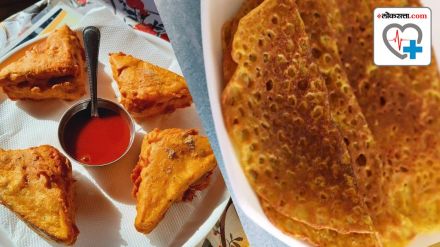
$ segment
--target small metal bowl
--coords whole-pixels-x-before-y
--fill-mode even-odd
[[[130,138],[129,143],[125,151],[116,159],[110,162],[102,164],[93,165],[84,163],[74,158],[73,155],[68,152],[67,144],[65,143],[65,139],[64,137],[67,124],[72,118],[74,116],[78,113],[85,110],[90,111],[90,99],[85,100],[78,103],[70,107],[63,115],[59,124],[58,131],[58,138],[62,148],[69,158],[73,159],[80,164],[89,167],[96,167],[105,166],[114,163],[120,159],[127,154],[131,147],[135,137],[135,128],[133,120],[127,111],[118,104],[108,100],[98,98],[98,109],[106,109],[111,110],[119,114],[128,122],[130,134]]]

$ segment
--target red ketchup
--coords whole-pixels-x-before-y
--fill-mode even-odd
[[[92,165],[99,165],[111,162],[119,158],[126,150],[129,145],[130,137],[129,122],[118,113],[109,109],[99,108],[99,117],[90,117],[90,110],[83,110],[74,115],[66,126],[65,133],[65,141],[68,153],[75,159],[85,164]]]

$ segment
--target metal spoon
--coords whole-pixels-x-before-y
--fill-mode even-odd
[[[97,94],[97,67],[99,51],[100,36],[100,32],[98,28],[93,26],[88,26],[83,29],[83,37],[85,48],[86,58],[88,69],[88,74],[90,90],[91,104],[91,117],[99,117],[98,113]]]

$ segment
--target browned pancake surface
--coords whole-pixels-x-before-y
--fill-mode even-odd
[[[331,117],[327,90],[318,70],[311,57],[309,40],[296,6],[293,1],[267,0],[241,19],[233,43],[232,57],[237,64],[237,68],[223,93],[222,103],[226,126],[239,157],[244,171],[257,194],[275,209],[288,217],[318,228],[336,229],[341,232],[371,232],[371,221],[357,190],[350,157],[342,137]]]

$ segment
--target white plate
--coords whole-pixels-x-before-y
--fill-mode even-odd
[[[134,227],[134,218],[136,214],[135,201],[131,196],[130,172],[137,161],[143,134],[153,128],[196,128],[204,135],[203,129],[194,106],[193,106],[175,112],[144,121],[140,124],[136,124],[137,136],[131,149],[125,157],[113,165],[99,168],[86,168],[71,160],[76,184],[77,224],[80,232],[75,246],[194,246],[203,240],[220,217],[227,203],[229,196],[218,168],[213,176],[209,187],[201,193],[191,202],[174,204],[154,231],[147,235],[139,234]],[[56,100],[40,101],[10,101],[0,90],[0,148],[8,149],[23,148],[45,144],[50,144],[62,151],[57,138],[57,127],[62,114],[67,108],[76,102],[69,102]],[[98,96],[117,102],[118,89],[112,77],[108,60],[108,53],[121,51],[146,60],[180,74],[180,69],[170,44],[159,44],[158,40],[151,42],[136,35],[122,23],[121,25],[101,26],[101,43],[98,74]],[[43,240],[5,208],[0,205],[0,246],[47,246],[52,244]],[[45,37],[39,37],[18,47],[0,59],[0,63],[20,49]],[[95,14],[102,18],[108,13],[104,12]],[[132,42],[117,42],[122,40],[128,39]],[[124,37],[114,38],[123,33]],[[97,18],[89,16],[92,21]]]
[[[222,79],[222,58],[221,35],[221,27],[227,20],[231,19],[239,8],[243,0],[201,0],[201,19],[203,50],[205,69],[209,96],[214,122],[216,132],[224,162],[226,172],[231,184],[232,193],[236,195],[236,206],[241,207],[244,213],[248,218],[284,243],[290,246],[307,246],[304,242],[295,239],[283,233],[271,223],[265,215],[256,196],[242,171],[237,158],[233,149],[225,127],[222,114],[220,97],[224,86]],[[440,241],[440,235],[432,235],[420,236],[412,242],[411,246],[426,246]],[[433,0],[428,1],[423,1],[425,5],[431,8],[433,12],[433,23],[440,23],[440,3]],[[437,57],[439,57],[440,45],[439,41],[440,33],[440,26],[433,24],[433,45],[435,46]]]

